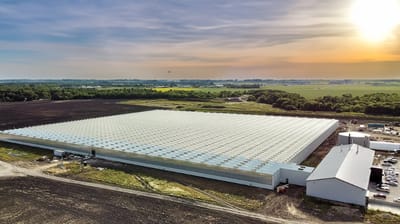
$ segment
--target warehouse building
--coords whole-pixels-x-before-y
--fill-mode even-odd
[[[282,182],[305,186],[306,180],[314,168],[297,165],[305,159],[328,137],[338,128],[338,121],[331,119],[301,118],[295,117],[248,115],[158,110],[111,116],[8,130],[0,132],[0,140],[20,144],[54,150],[60,150],[85,155],[95,152],[96,157],[104,159],[214,179],[269,189],[272,189]]]
[[[358,205],[365,206],[372,165],[374,157],[374,151],[364,147],[354,144],[342,145],[333,147],[327,155],[315,169],[307,179],[306,188],[307,195],[324,199],[348,203]]]

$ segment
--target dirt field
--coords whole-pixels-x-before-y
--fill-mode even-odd
[[[5,179],[0,180],[0,223],[108,223],[194,223],[225,223],[229,224],[238,223],[264,223],[260,221],[224,213],[220,213],[200,208],[194,208],[175,203],[152,199],[116,192],[91,188],[75,185],[66,184],[39,178],[25,177],[21,178]]]
[[[28,102],[6,103],[0,103],[0,130],[10,129],[42,124],[67,121],[111,115],[143,111],[151,109],[155,107],[137,106],[118,104],[119,101],[115,100],[74,100],[72,101],[40,101]]]

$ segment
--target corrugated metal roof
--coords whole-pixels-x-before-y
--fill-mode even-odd
[[[287,163],[317,139],[326,131],[337,125],[337,120],[329,119],[304,118],[277,116],[244,115],[236,114],[214,113],[154,110],[149,111],[59,123],[43,125],[25,128],[4,131],[4,133],[51,141],[67,143],[133,153],[170,159],[256,172],[263,172],[269,170],[276,170],[273,164],[280,163]],[[276,163],[267,164],[272,161]]]
[[[364,147],[354,144],[350,145],[345,145],[337,146],[333,147],[327,155],[321,162],[314,170],[310,176],[308,177],[307,181],[312,181],[316,180],[336,178],[343,181],[363,189],[368,189],[368,186],[370,174],[370,168],[372,165],[374,157],[374,151]]]

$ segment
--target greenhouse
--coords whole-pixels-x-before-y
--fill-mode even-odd
[[[328,137],[338,128],[338,120],[324,119],[274,116],[195,112],[160,110],[149,111],[58,123],[8,130],[0,132],[0,140],[8,142],[33,146],[53,150],[62,150],[78,154],[85,155],[95,151],[96,157],[116,161],[175,172],[242,184],[272,189],[280,182],[284,181],[302,185],[312,169],[297,165],[305,159]]]

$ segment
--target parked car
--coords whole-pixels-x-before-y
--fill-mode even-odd
[[[387,183],[388,185],[393,186],[398,186],[398,182],[392,181],[391,181]]]
[[[393,200],[393,201],[397,203],[400,203],[400,197],[397,198]]]
[[[376,190],[378,191],[390,193],[390,189],[387,187],[377,187]]]
[[[378,194],[374,194],[373,197],[375,198],[379,198],[386,199],[386,195],[381,193],[376,193]]]
[[[381,166],[392,166],[392,164],[390,163],[385,162],[381,164],[383,165]]]
[[[389,161],[389,163],[391,163],[395,164],[399,161],[395,158],[391,158]]]

